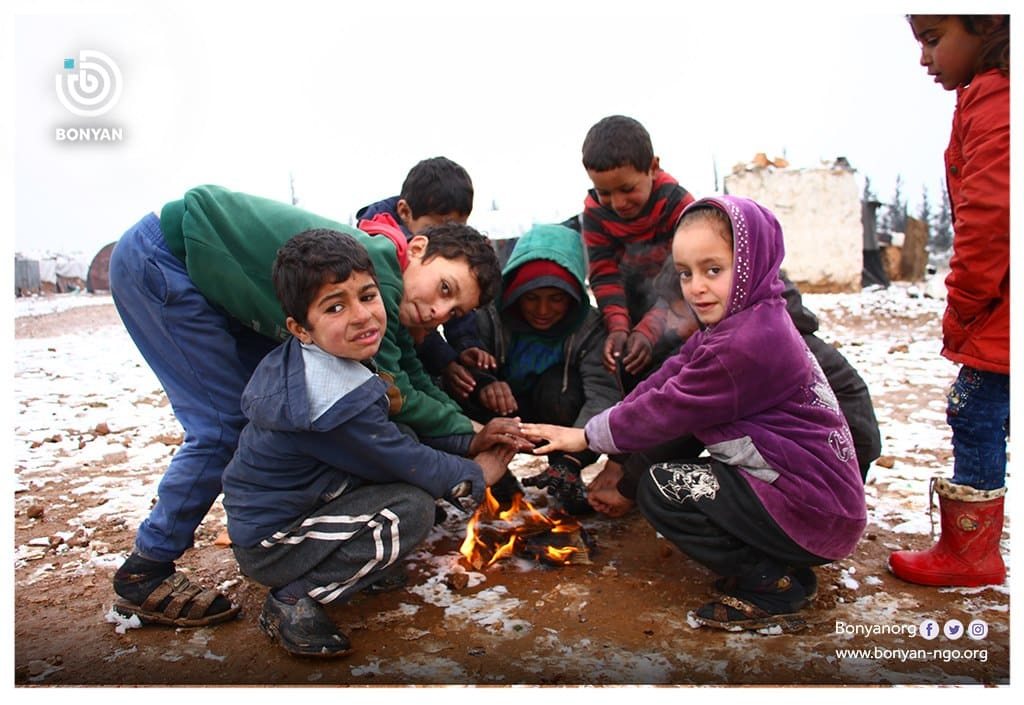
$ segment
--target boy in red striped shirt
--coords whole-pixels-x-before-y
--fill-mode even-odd
[[[589,282],[609,333],[604,350],[604,363],[609,372],[618,375],[627,393],[641,378],[660,365],[655,350],[664,333],[667,307],[660,299],[652,283],[670,254],[675,225],[685,207],[695,198],[671,176],[661,169],[648,132],[639,121],[619,115],[603,118],[589,130],[582,148],[583,164],[593,185],[584,202],[582,233],[589,260]]]

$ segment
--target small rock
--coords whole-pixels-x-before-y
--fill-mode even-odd
[[[882,456],[874,461],[877,466],[889,469],[894,468],[895,460],[894,456]]]
[[[94,429],[94,434],[101,436],[109,434],[110,430],[108,424],[105,422],[100,422]]]
[[[888,353],[890,354],[898,352],[905,353],[909,352],[909,348],[907,344],[899,344],[893,346],[889,348]]]
[[[126,463],[128,460],[128,454],[124,451],[115,451],[117,452],[109,453],[104,455],[102,461],[104,465],[110,465],[122,463]]]
[[[66,541],[67,545],[73,548],[79,548],[89,546],[89,540],[83,531],[76,532],[76,533]]]
[[[45,510],[44,506],[40,503],[36,503],[29,506],[26,512],[28,518],[34,519],[38,519],[43,517]]]
[[[457,572],[459,573],[453,573],[447,576],[445,581],[449,588],[454,591],[458,591],[463,589],[468,585],[469,577],[466,573]]]
[[[670,557],[673,553],[672,546],[667,543],[661,542],[659,549],[659,553],[662,558],[666,558]]]

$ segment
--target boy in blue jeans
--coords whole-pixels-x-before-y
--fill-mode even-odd
[[[426,227],[451,222],[466,224],[473,208],[474,188],[468,172],[459,164],[443,156],[421,160],[409,171],[398,195],[367,205],[357,211],[358,227],[365,232],[376,234],[398,230],[408,239],[420,234]],[[474,316],[457,316],[445,324],[445,336],[436,330],[430,331],[418,342],[417,351],[427,371],[432,375],[444,378],[459,397],[471,393],[476,380],[466,368],[476,364],[493,367],[493,360],[473,352],[460,356],[446,340],[472,333],[475,327]]]
[[[278,249],[293,235],[318,226],[350,233],[370,252],[389,319],[376,359],[380,374],[390,381],[391,419],[417,435],[428,446],[470,457],[498,443],[517,444],[518,426],[515,419],[496,419],[480,430],[427,376],[414,350],[413,331],[428,330],[491,299],[500,276],[495,254],[487,239],[466,225],[450,224],[432,227],[431,238],[373,236],[290,205],[213,186],[200,186],[162,208],[160,215],[149,214],[127,231],[115,247],[110,262],[111,293],[125,327],[161,383],[186,436],[170,463],[158,487],[158,501],[137,531],[133,552],[113,577],[119,612],[138,615],[144,621],[191,628],[227,620],[239,611],[223,594],[194,584],[173,563],[194,543],[194,532],[221,491],[221,474],[234,452],[245,418],[239,405],[242,392],[258,362],[290,334],[271,282],[271,269]]]
[[[396,588],[405,582],[396,565],[426,537],[433,524],[435,498],[471,495],[480,502],[485,488],[503,474],[515,450],[502,446],[483,452],[471,460],[439,451],[418,442],[389,420],[388,384],[377,374],[373,359],[383,340],[387,316],[370,255],[352,236],[329,229],[314,229],[296,235],[279,250],[273,269],[273,284],[292,337],[261,360],[242,395],[242,409],[249,421],[241,434],[236,452],[223,474],[224,501],[234,553],[244,574],[270,587],[258,626],[292,655],[338,657],[352,650],[347,636],[336,628],[321,605],[346,600],[358,591]]]

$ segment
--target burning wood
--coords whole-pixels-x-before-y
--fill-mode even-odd
[[[488,488],[483,502],[468,522],[466,537],[459,551],[475,569],[489,566],[510,554],[552,565],[590,564],[589,554],[592,544],[582,526],[572,517],[562,512],[540,513],[520,492],[515,495],[509,508],[503,510]]]

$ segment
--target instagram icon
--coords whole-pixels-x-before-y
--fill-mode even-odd
[[[974,640],[980,640],[985,638],[988,633],[988,625],[984,620],[976,619],[967,624],[966,633],[968,637]]]

